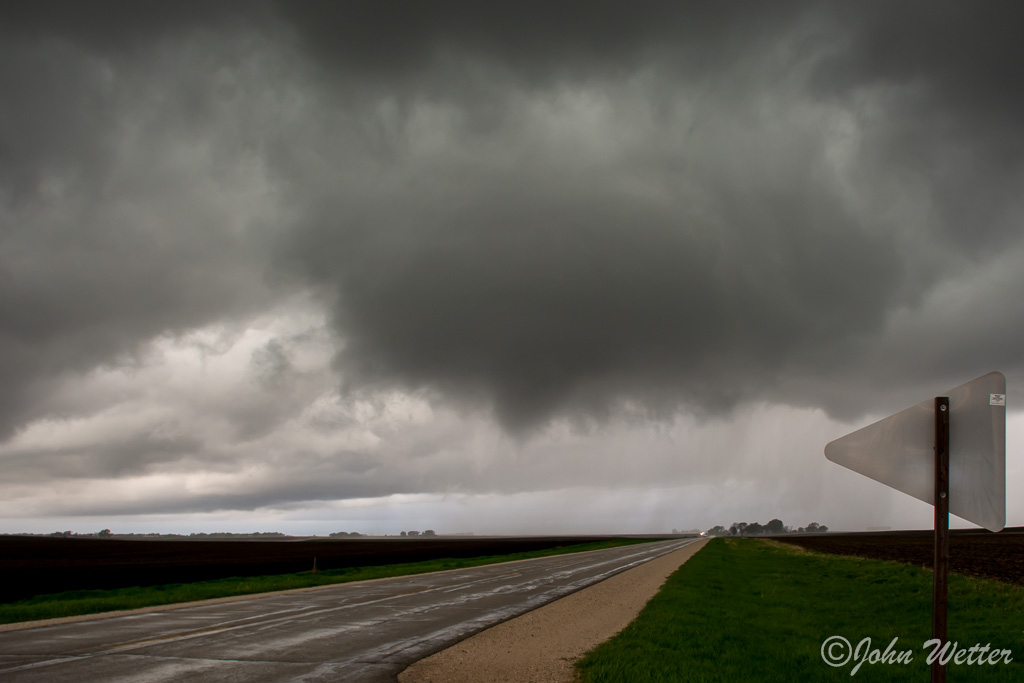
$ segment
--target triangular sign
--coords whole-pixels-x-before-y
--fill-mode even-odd
[[[1005,524],[1005,378],[1000,372],[992,372],[937,396],[949,396],[949,513],[993,531],[999,531]],[[932,398],[829,443],[824,450],[827,459],[930,504],[934,504],[934,443],[935,407]]]

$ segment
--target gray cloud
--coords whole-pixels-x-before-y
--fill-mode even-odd
[[[104,364],[129,363],[142,344],[163,333],[248,316],[274,302],[276,295],[266,279],[268,234],[274,228],[261,160],[254,153],[253,116],[231,90],[244,75],[224,68],[201,74],[204,63],[217,53],[210,46],[184,41],[173,50],[161,42],[141,55],[110,55],[40,29],[3,44],[0,84],[8,94],[0,108],[0,370],[6,389],[0,403],[0,435],[39,415],[38,408],[66,375],[85,372]],[[216,50],[232,51],[229,39]]]
[[[82,9],[14,16],[3,81],[15,95],[4,137],[9,253],[47,254],[44,270],[9,260],[2,272],[12,294],[5,305],[14,391],[9,413],[46,377],[108,361],[153,335],[252,310],[274,294],[259,279],[274,261],[335,297],[334,320],[345,346],[338,364],[349,386],[425,388],[462,401],[490,400],[507,428],[531,427],[561,413],[608,415],[621,400],[639,400],[661,415],[683,408],[715,414],[745,400],[784,395],[779,380],[828,373],[815,358],[881,333],[891,311],[914,306],[947,273],[1014,242],[1020,135],[1008,126],[1021,102],[1006,66],[1019,49],[991,11],[961,16],[956,5],[928,15],[927,28],[901,41],[909,19],[872,8],[738,5],[696,9],[665,2],[635,11],[619,4],[482,7],[457,3],[389,9],[370,3],[222,6],[212,15],[192,6],[147,16],[114,3],[82,16]],[[235,206],[220,199],[233,177],[260,167],[285,202],[269,231],[225,227]],[[802,400],[843,410],[829,375]],[[858,356],[831,361],[837,372],[870,361]],[[317,72],[300,66],[302,53],[319,63]],[[195,152],[176,166],[161,159]],[[213,49],[217,32],[231,37]]]
[[[151,48],[154,43],[170,38],[179,38],[195,30],[213,31],[226,30],[239,25],[256,26],[266,17],[266,3],[238,0],[223,0],[214,5],[197,0],[184,0],[172,4],[156,4],[148,6],[129,0],[96,0],[87,5],[69,0],[41,0],[33,3],[21,3],[5,8],[3,25],[0,29],[7,39],[33,41],[57,40],[73,42],[98,53],[132,52]]]
[[[180,434],[180,426],[170,426],[178,434],[162,434],[158,433],[121,435],[102,443],[96,443],[74,448],[33,449],[28,451],[13,450],[4,455],[10,484],[43,483],[57,475],[63,479],[99,479],[124,477],[152,472],[170,463],[194,461],[194,457],[203,446],[201,440]]]
[[[346,342],[341,368],[355,382],[398,381],[459,392],[479,390],[494,398],[507,425],[521,427],[574,404],[600,410],[607,398],[688,398],[694,408],[713,410],[750,397],[779,366],[807,351],[807,345],[832,342],[860,329],[878,327],[890,292],[901,280],[900,264],[884,240],[847,223],[840,207],[823,201],[818,226],[783,188],[765,188],[741,207],[729,206],[727,197],[705,197],[714,214],[702,216],[683,205],[656,209],[602,185],[603,177],[592,178],[589,193],[564,184],[522,180],[515,171],[506,188],[494,193],[465,181],[444,194],[404,195],[403,216],[384,209],[386,228],[374,225],[377,235],[358,235],[326,220],[310,236],[309,258],[329,261],[315,266],[338,282],[338,323]],[[756,209],[767,204],[775,207],[761,215]]]
[[[890,317],[905,309],[917,310],[938,283],[980,266],[1017,238],[1019,157],[975,141],[979,125],[1008,118],[1018,96],[984,88],[986,115],[973,105],[945,109],[940,121],[920,123],[926,112],[956,99],[963,83],[934,69],[944,36],[981,35],[1000,44],[958,73],[972,73],[1007,56],[1006,33],[984,31],[994,16],[945,16],[936,38],[921,39],[882,70],[872,49],[892,42],[892,28],[868,9],[849,32],[839,16],[815,9],[798,20],[758,23],[756,16],[709,18],[695,42],[703,50],[699,77],[640,45],[660,45],[676,17],[630,27],[610,50],[630,57],[613,67],[595,59],[583,77],[558,68],[600,32],[587,29],[521,55],[495,36],[494,17],[463,16],[464,24],[409,23],[403,39],[410,52],[378,65],[389,73],[420,68],[426,79],[442,47],[465,52],[467,67],[449,66],[446,76],[460,84],[393,108],[381,94],[349,107],[390,112],[377,121],[387,154],[375,154],[341,136],[325,143],[340,160],[337,181],[298,202],[317,209],[302,222],[296,257],[314,279],[336,293],[335,322],[346,343],[338,366],[352,385],[432,389],[467,403],[489,398],[503,424],[514,430],[533,427],[558,414],[608,415],[621,400],[638,400],[660,415],[681,408],[714,414],[760,398],[823,406],[846,417],[868,410],[865,398],[893,380],[922,387],[929,379],[978,375],[994,365],[1019,374],[1021,357],[1009,348],[994,354],[966,339],[952,368],[943,355],[924,352],[898,363],[883,353],[899,341],[886,338]],[[518,68],[543,68],[558,78],[523,84]],[[339,47],[331,56],[357,64],[356,46]],[[850,391],[844,381],[872,378],[862,391]],[[353,181],[350,169],[359,164],[374,174]],[[749,43],[716,37],[756,35]],[[1011,146],[1020,134],[1006,130]]]
[[[928,198],[934,203],[933,230],[970,252],[998,249],[1019,234],[1021,162],[1024,140],[1018,123],[1024,112],[1024,77],[1015,66],[1024,58],[1024,51],[1012,28],[1024,18],[1024,10],[1015,2],[997,2],[973,9],[950,1],[923,5],[904,5],[894,12],[874,3],[855,8],[839,6],[834,18],[841,23],[843,34],[836,47],[824,54],[811,85],[818,94],[837,98],[847,106],[856,107],[871,93],[878,93],[885,106],[870,118],[873,124],[870,137],[878,163],[901,171],[906,176],[917,175],[927,186]]]
[[[730,52],[774,39],[779,29],[794,21],[801,5],[784,1],[767,7],[759,3],[692,5],[661,1],[632,5],[612,0],[587,3],[526,1],[506,6],[486,5],[460,0],[448,0],[427,5],[411,2],[382,5],[366,0],[338,4],[326,1],[300,3],[276,2],[273,9],[298,33],[301,46],[330,72],[410,83],[440,64],[458,60],[484,62],[518,78],[547,85],[562,78],[621,76],[652,59],[667,59],[675,67],[691,73],[720,69]]]
[[[73,479],[95,471],[110,479],[195,470],[219,475],[295,457],[307,473],[159,503],[164,510],[252,509],[310,499],[446,490],[511,492],[570,485],[584,458],[550,437],[552,424],[604,425],[664,425],[690,414],[711,425],[757,403],[818,407],[843,420],[897,408],[995,368],[1008,373],[1012,393],[1024,377],[1021,233],[1024,134],[1017,4],[820,4],[540,3],[188,3],[141,9],[137,3],[21,4],[0,25],[0,258],[0,438],[6,442],[43,421],[89,420],[126,407],[115,388],[96,396],[81,388],[103,373],[157,378],[154,415],[131,419],[116,438],[7,450],[7,462],[31,482],[53,470]],[[243,358],[229,379],[211,380],[184,405],[168,369],[188,365],[153,348],[200,354],[187,336],[199,328],[222,329],[225,341],[208,356]],[[431,427],[389,414],[391,391],[462,411],[462,426]],[[326,320],[283,325],[251,347],[238,340],[270,318],[285,319],[296,291]],[[493,416],[523,449],[476,440],[473,430]],[[170,436],[150,430],[174,412],[198,431]],[[474,458],[476,448],[493,448],[523,471]],[[617,481],[624,477],[610,451],[599,458]],[[334,354],[331,369],[315,354]]]

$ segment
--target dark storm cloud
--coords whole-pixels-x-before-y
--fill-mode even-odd
[[[346,340],[342,369],[353,382],[395,382],[493,398],[506,426],[524,427],[570,407],[600,415],[615,407],[608,402],[630,397],[668,409],[683,401],[696,411],[717,412],[771,384],[771,370],[799,357],[807,348],[878,324],[888,293],[902,279],[899,264],[883,241],[844,221],[838,208],[826,202],[817,212],[832,225],[817,228],[804,208],[767,188],[746,207],[725,206],[728,197],[715,198],[718,220],[699,217],[680,205],[653,209],[643,200],[559,184],[528,183],[519,188],[486,188],[464,181],[459,190],[443,196],[405,194],[400,214],[379,206],[384,224],[409,226],[408,230],[350,234],[341,227],[312,235],[308,257],[322,274],[339,282],[338,324]],[[751,215],[753,205],[775,202],[774,210]],[[453,194],[467,191],[474,199],[459,201]]]
[[[336,17],[311,4],[286,13],[324,66],[345,78],[354,69],[401,83],[417,78],[445,82],[405,102],[382,124],[385,153],[367,161],[359,144],[337,143],[338,167],[365,164],[376,180],[353,189],[346,175],[303,198],[316,209],[305,218],[295,254],[314,279],[336,292],[335,322],[346,344],[338,365],[352,386],[428,388],[470,403],[491,400],[505,426],[519,430],[560,414],[604,415],[628,399],[660,412],[679,408],[717,414],[746,399],[786,400],[851,416],[869,409],[866,399],[897,378],[915,386],[968,378],[996,366],[1020,373],[1022,357],[1006,345],[996,354],[979,328],[952,346],[889,337],[891,317],[903,309],[920,310],[938,284],[976,269],[1019,239],[1020,132],[1010,125],[1020,101],[1012,6],[976,13],[962,4],[897,9],[893,27],[881,5],[803,5],[799,16],[748,5],[705,11],[658,5],[637,13],[581,12],[575,21],[543,21],[541,10],[429,12],[410,18],[346,5]],[[571,113],[573,95],[595,102],[579,109],[579,128],[596,107],[612,114],[590,133],[595,147],[616,136],[635,137],[603,156],[572,142],[573,127],[558,128],[544,149],[543,119],[531,102]],[[329,40],[333,27],[391,26],[365,33],[383,41]],[[1002,292],[975,292],[982,301],[1006,301],[1010,318],[1019,307]],[[445,152],[421,151],[429,134],[448,135]],[[624,190],[622,180],[632,176],[658,196]],[[949,71],[948,42],[966,62]]]
[[[937,204],[936,229],[945,229],[961,248],[972,250],[997,248],[1019,234],[1021,161],[1024,151],[1024,135],[1019,124],[1024,116],[1024,72],[1018,66],[1024,59],[1024,46],[1015,30],[1024,20],[1024,5],[1006,1],[969,5],[953,2],[884,4],[880,3],[838,4],[830,18],[843,29],[835,48],[826,52],[812,81],[815,93],[835,97],[852,107],[871,89],[885,91],[885,121],[878,120],[874,141],[884,156],[876,161],[923,175],[930,185],[931,197]]]
[[[0,403],[0,437],[36,415],[47,396],[57,391],[66,377],[106,364],[127,363],[141,344],[158,335],[249,314],[269,303],[261,236],[267,228],[237,196],[250,190],[241,179],[259,172],[244,156],[249,116],[230,97],[232,74],[208,67],[239,51],[228,34],[214,47],[182,37],[192,19],[169,22],[138,11],[140,4],[71,3],[62,5],[20,3],[5,8],[0,36],[0,241],[0,378],[5,388]],[[138,51],[113,51],[119,37],[138,41]],[[169,45],[158,36],[179,36],[181,42]]]
[[[325,295],[343,349],[336,364],[348,387],[422,389],[470,405],[492,405],[505,427],[525,429],[559,415],[604,417],[628,400],[664,415],[679,408],[718,414],[745,400],[785,400],[851,414],[865,408],[842,385],[859,381],[866,396],[895,376],[922,383],[940,373],[963,379],[999,366],[1010,373],[1024,370],[1013,344],[983,345],[985,320],[950,342],[916,353],[912,334],[932,328],[932,317],[893,327],[893,316],[903,310],[931,315],[927,297],[944,281],[966,277],[966,301],[997,301],[1007,309],[1002,339],[1021,336],[1019,302],[970,289],[971,275],[1019,245],[1022,132],[1016,4],[967,4],[591,3],[288,3],[85,3],[16,5],[0,23],[0,376],[0,437],[36,416],[66,376],[116,362],[155,336],[265,311],[293,281],[264,279],[267,271],[294,277]],[[268,348],[258,361],[268,387],[287,374],[286,350]],[[238,424],[279,425],[264,404]]]
[[[1024,203],[1020,190],[1024,181],[1024,72],[1016,66],[1024,61],[1024,46],[1013,30],[1024,20],[1024,7],[1015,2],[996,2],[973,5],[943,2],[888,5],[880,3],[838,3],[822,18],[836,27],[835,44],[821,55],[809,85],[812,94],[862,113],[865,135],[862,144],[863,174],[882,173],[890,182],[886,195],[911,197],[927,211],[923,228],[913,235],[904,269],[922,268],[922,252],[945,250],[930,278],[932,285],[918,296],[898,303],[905,309],[875,341],[853,341],[859,363],[837,373],[858,405],[871,405],[883,385],[902,400],[915,401],[916,386],[938,391],[997,368],[1009,374],[1012,388],[1024,377],[1024,358],[1017,343],[1024,335],[1024,307],[1013,293],[1021,286]],[[915,310],[918,319],[908,323],[906,312]]]
[[[68,40],[100,53],[105,53],[146,48],[169,37],[177,37],[197,29],[218,31],[246,24],[258,24],[265,16],[266,4],[255,0],[222,0],[212,3],[201,0],[182,0],[172,3],[146,3],[129,0],[94,0],[85,3],[72,0],[39,0],[34,2],[9,3],[4,8],[0,34],[10,41],[50,39]]]
[[[263,3],[218,2],[140,3],[127,0],[99,0],[87,3],[45,0],[37,3],[10,3],[4,7],[0,24],[0,54],[3,58],[0,80],[5,96],[0,106],[0,176],[10,202],[32,193],[44,171],[75,166],[103,172],[116,158],[118,150],[111,148],[129,123],[125,104],[141,104],[179,85],[182,76],[197,88],[189,92],[180,92],[179,113],[199,119],[210,114],[203,89],[206,73],[158,73],[167,63],[153,57],[162,50],[171,53],[184,69],[211,69],[238,62],[240,51],[234,43],[238,35],[261,26]],[[144,71],[149,79],[130,80],[133,71]]]
[[[730,51],[743,50],[793,20],[800,6],[796,3],[682,3],[666,1],[631,3],[605,0],[583,3],[534,0],[512,3],[480,3],[462,0],[421,3],[415,2],[381,3],[367,0],[339,3],[321,0],[313,2],[277,2],[274,9],[297,31],[303,46],[329,69],[364,74],[374,78],[399,79],[429,69],[435,61],[453,58],[489,62],[518,75],[545,82],[565,76],[598,73],[626,74],[645,60],[667,50],[678,67],[689,71],[719,67]]]
[[[835,3],[830,17],[845,34],[823,62],[816,86],[842,94],[859,87],[880,83],[895,86],[925,86],[917,90],[945,108],[931,113],[941,118],[945,109],[968,112],[989,120],[1015,121],[1024,109],[1024,97],[1019,88],[1024,77],[1017,67],[1024,54],[1016,29],[1024,17],[1024,8],[1011,0],[1002,0],[970,6],[955,2],[902,3],[896,6],[879,3]]]

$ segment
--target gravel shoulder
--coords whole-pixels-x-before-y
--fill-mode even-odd
[[[588,651],[615,635],[631,622],[660,588],[669,575],[697,552],[707,541],[700,540],[672,553],[656,559],[486,630],[411,666],[398,677],[399,683],[465,683],[494,682],[571,683],[575,676],[573,663]]]

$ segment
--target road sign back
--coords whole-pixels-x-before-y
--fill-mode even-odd
[[[992,372],[939,395],[949,397],[950,463],[949,512],[993,531],[1001,530],[1005,523],[1005,378],[1000,372]],[[824,450],[827,459],[930,504],[934,504],[934,443],[935,415],[934,398],[925,401],[829,443]]]

